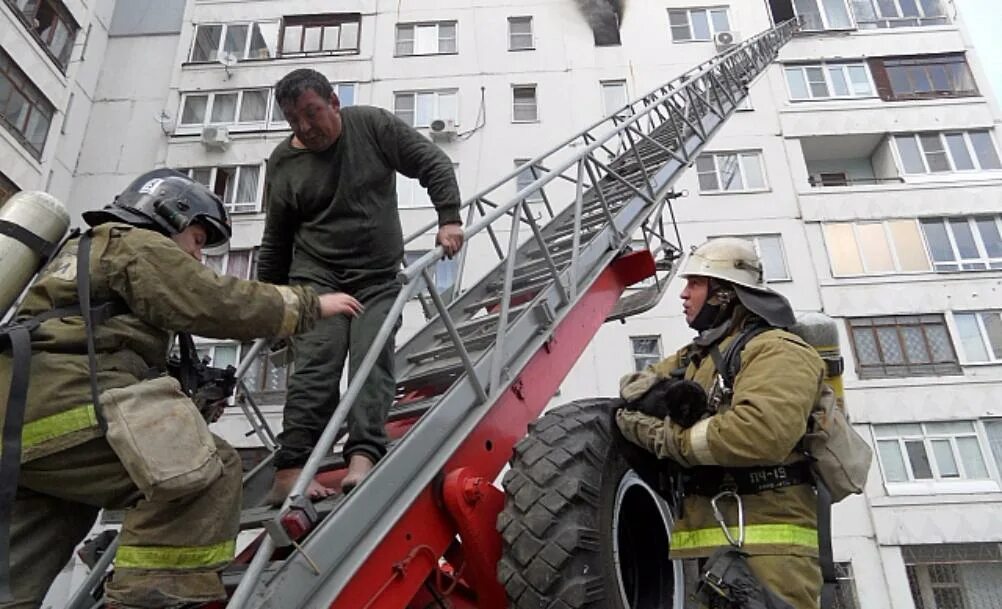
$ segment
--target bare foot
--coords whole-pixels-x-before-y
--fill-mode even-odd
[[[273,485],[265,499],[265,504],[277,507],[281,505],[291,491],[302,470],[301,468],[276,470]],[[310,483],[306,492],[307,497],[314,501],[318,501],[335,494],[337,490],[322,485],[314,479]]]
[[[342,492],[346,494],[355,488],[361,481],[374,467],[374,462],[368,457],[361,453],[356,453],[350,457],[347,473],[341,483]]]

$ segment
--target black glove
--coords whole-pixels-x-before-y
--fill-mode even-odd
[[[623,436],[616,421],[616,413],[623,408],[628,408],[631,404],[619,399],[614,401],[610,410],[610,418],[609,422],[614,448],[641,479],[646,484],[661,495],[675,509],[677,501],[674,475],[678,469],[678,465],[667,459],[659,459],[653,454],[636,445]]]
[[[625,408],[637,411],[660,418],[668,418],[685,428],[690,427],[706,415],[708,411],[708,398],[706,392],[699,384],[692,381],[673,378],[668,378],[658,382],[639,398],[625,404]]]

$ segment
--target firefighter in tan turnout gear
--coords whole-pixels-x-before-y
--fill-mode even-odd
[[[93,525],[101,508],[126,510],[112,578],[106,588],[109,606],[147,608],[180,607],[225,597],[218,571],[233,558],[241,501],[241,461],[233,447],[211,434],[177,381],[165,374],[171,332],[187,332],[213,338],[248,340],[260,337],[284,337],[310,329],[318,318],[360,312],[359,302],[343,293],[319,296],[309,287],[277,286],[218,275],[200,263],[202,247],[226,244],[231,234],[224,206],[212,192],[176,171],[158,169],[139,178],[108,207],[83,214],[92,231],[69,242],[32,287],[17,316],[44,319],[31,336],[30,373],[21,443],[21,466],[13,508],[10,539],[10,579],[14,600],[0,603],[0,608],[38,608],[49,586]],[[91,322],[95,358],[91,361],[78,290],[89,293],[91,312],[110,305],[112,312]],[[0,386],[5,397],[15,363],[7,352],[0,357]],[[77,262],[89,248],[89,291],[79,288]],[[0,415],[5,415],[9,404],[5,399]]]
[[[671,540],[672,559],[706,558],[718,549],[738,541],[743,529],[742,551],[748,554],[747,566],[762,584],[797,609],[817,609],[822,583],[818,560],[817,501],[806,461],[797,447],[807,428],[809,413],[821,393],[825,367],[817,352],[797,336],[783,330],[796,322],[788,301],[764,284],[762,263],[748,240],[722,237],[708,242],[691,252],[680,273],[687,283],[681,294],[686,321],[699,335],[693,342],[663,361],[621,380],[621,396],[628,402],[641,396],[658,381],[674,376],[697,382],[709,395],[709,414],[687,429],[669,418],[661,419],[633,410],[619,410],[616,421],[625,438],[648,451],[681,465],[685,481],[682,517],[675,524]],[[717,363],[735,340],[747,341],[740,350],[740,365],[733,378],[732,391],[722,382]],[[743,523],[739,523],[738,499],[743,507]]]

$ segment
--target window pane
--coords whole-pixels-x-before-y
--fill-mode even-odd
[[[979,443],[976,437],[963,437],[957,439],[957,446],[964,469],[965,477],[969,479],[985,479],[989,478],[988,470],[983,457]]]
[[[218,345],[214,347],[211,365],[214,367],[224,368],[230,365],[236,366],[237,362],[236,356],[237,354],[237,345]]]
[[[335,51],[339,49],[340,26],[334,25],[332,26],[326,26],[322,28],[322,50],[327,51]]]
[[[916,17],[920,16],[919,10],[915,0],[898,0],[901,8],[902,15],[906,17]]]
[[[956,362],[951,341],[944,325],[938,324],[935,325],[924,325],[924,329],[931,353],[933,362],[939,363]]]
[[[908,481],[907,471],[905,467],[904,460],[900,450],[898,441],[894,440],[887,441],[883,440],[877,442],[881,462],[883,466],[884,476],[886,482],[904,482]]]
[[[824,7],[828,23],[829,29],[847,29],[852,27],[852,23],[844,0],[821,0]]]
[[[350,106],[355,104],[355,84],[341,83],[337,85],[337,95],[341,106],[343,107]]]
[[[1002,360],[1002,316],[997,312],[981,313],[981,319],[985,327],[995,359]]]
[[[702,155],[697,158],[696,165],[699,182],[700,191],[705,192],[712,192],[720,190],[714,159],[712,155]]]
[[[669,10],[669,22],[673,40],[678,41],[691,40],[691,35],[689,26],[688,11],[682,10]]]
[[[441,24],[439,27],[439,52],[444,53],[449,53],[456,52],[456,24],[452,23],[447,24]]]
[[[303,26],[288,26],[284,28],[283,37],[283,53],[299,53],[302,49],[302,44]]]
[[[961,259],[981,259],[975,242],[973,232],[969,222],[966,218],[951,218],[949,221],[950,228],[960,255]]]
[[[943,221],[939,219],[923,219],[921,224],[931,251],[932,257],[935,262],[954,262],[956,258]],[[944,269],[950,268],[950,265],[944,265]]]
[[[862,223],[857,226],[857,232],[865,263],[867,273],[893,272],[895,270],[892,256],[882,223]]]
[[[963,133],[951,133],[945,135],[956,170],[973,170],[975,167],[966,145]]]
[[[858,275],[863,273],[862,261],[857,246],[852,224],[830,224],[825,226],[826,244],[831,260],[833,274],[837,276],[846,275]]]
[[[789,277],[786,267],[780,237],[776,236],[764,236],[758,238],[758,248],[763,262],[765,277],[768,280],[788,279]]]
[[[235,277],[245,279],[249,278],[250,263],[252,250],[231,250],[228,255],[226,274]]]
[[[197,26],[195,40],[191,58],[192,61],[211,61],[215,60],[219,46],[222,29],[222,25],[201,25]]]
[[[802,18],[802,25],[805,30],[823,30],[824,26],[819,8],[816,0],[794,0],[794,5],[797,15]]]
[[[742,171],[745,179],[745,185],[747,189],[762,189],[766,186],[762,170],[760,154],[755,153],[744,153],[740,155]]]
[[[212,169],[207,167],[205,168],[196,168],[191,170],[190,176],[194,181],[206,186],[209,187],[211,178]]]
[[[973,131],[969,133],[971,142],[982,169],[997,169],[1002,168],[998,154],[989,132],[985,131]]]
[[[888,66],[886,69],[893,93],[899,96],[912,93],[912,86],[909,78],[907,69],[899,66]]]
[[[900,271],[930,271],[930,263],[916,222],[909,220],[888,221],[898,261]]]
[[[207,95],[198,95],[196,96],[190,96],[186,97],[181,120],[182,125],[196,125],[204,123],[207,100]]]
[[[878,365],[882,362],[874,334],[872,330],[868,328],[853,328],[852,330],[854,343],[856,348],[856,355],[861,365]]]
[[[850,91],[842,66],[832,66],[827,68],[831,80],[834,93],[835,96],[840,96],[844,97],[850,95]]]
[[[259,166],[242,166],[240,169],[240,177],[235,203],[257,203],[257,193],[259,170]]]
[[[451,119],[458,122],[457,95],[454,93],[438,93],[438,116],[435,118],[447,119]]]
[[[922,330],[916,326],[902,326],[900,329],[901,338],[905,348],[905,352],[909,363],[918,364],[924,364],[931,363],[928,350],[923,335]]]
[[[277,44],[279,25],[277,22],[268,22],[264,23],[255,23],[251,31],[251,37],[250,44],[247,56],[248,59],[267,59],[275,56]]]
[[[1002,258],[1002,238],[996,218],[990,217],[976,217],[975,222],[982,241],[989,257],[994,258]]]
[[[397,94],[395,98],[394,113],[409,125],[414,126],[414,109],[415,103],[413,94]]]
[[[693,34],[693,39],[698,40],[710,40],[710,28],[707,13],[705,10],[690,10],[690,16]]]
[[[921,134],[919,136],[928,166],[932,172],[949,172],[951,169],[943,144],[942,140],[938,134]]]
[[[303,46],[302,49],[305,52],[312,52],[321,50],[322,34],[322,27],[318,26],[306,26],[304,30]]]
[[[897,330],[893,327],[880,327],[875,329],[882,356],[883,363],[894,365],[900,365],[905,364],[904,354],[902,352],[900,340]]]
[[[858,95],[871,95],[872,92],[866,67],[861,66],[848,66],[849,79],[852,85],[853,94]]]
[[[913,136],[908,135],[906,136],[895,136],[895,141],[901,157],[904,172],[910,174],[916,174],[925,173],[926,169],[916,141]]]
[[[744,186],[738,162],[738,155],[716,155],[720,178],[723,189],[727,191],[739,190],[743,190]]]
[[[415,26],[415,54],[421,54],[438,53],[438,28],[434,25]]]
[[[247,25],[227,25],[223,49],[223,53],[231,53],[239,59],[245,57],[245,52],[249,26]]]
[[[607,82],[601,84],[603,100],[603,107],[605,115],[609,115],[624,107],[627,102],[626,87],[625,82]]]
[[[730,31],[730,29],[727,10],[723,9],[710,10],[711,20],[714,32]]]
[[[949,440],[933,440],[930,442],[940,476],[942,478],[960,478],[960,473],[956,461],[954,457],[952,448]]]
[[[807,82],[802,69],[800,68],[787,68],[786,73],[792,99],[805,99],[809,98],[809,94]]]
[[[420,93],[416,94],[416,103],[415,126],[428,126],[433,118],[434,120],[436,94],[431,92],[426,93]]]
[[[259,89],[257,90],[248,90],[243,92],[240,113],[240,122],[246,122],[265,121],[267,114],[267,108],[269,93],[269,89]]]
[[[414,30],[413,26],[398,26],[397,30],[396,51],[396,55],[410,55],[414,53]]]
[[[824,71],[820,68],[811,67],[806,69],[807,79],[809,84],[812,98],[824,98],[829,97],[829,93],[827,83],[825,78]]]
[[[359,47],[359,31],[360,23],[354,22],[341,23],[340,42],[340,50],[357,50]]]
[[[236,92],[229,94],[216,94],[213,99],[211,118],[211,122],[216,123],[229,123],[234,121],[236,108],[237,96]]]
[[[958,333],[958,338],[964,353],[966,361],[971,362],[982,362],[988,360],[988,355],[975,314],[967,313],[962,314],[958,313],[954,318]]]
[[[913,474],[915,479],[933,479],[931,467],[923,441],[906,441],[905,444]]]
[[[51,121],[51,116],[35,108],[31,115],[25,130],[25,135],[29,143],[35,150],[40,151],[43,149]]]
[[[994,419],[985,422],[985,426],[987,437],[989,447],[995,461],[997,469],[1002,473],[1002,419]]]

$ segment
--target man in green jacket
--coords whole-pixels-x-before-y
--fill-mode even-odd
[[[22,435],[21,466],[12,513],[10,544],[11,582],[14,600],[0,603],[3,609],[38,609],[50,585],[92,527],[101,509],[125,509],[114,574],[105,587],[111,608],[161,609],[226,598],[218,572],[233,558],[241,504],[242,464],[235,450],[215,435],[209,448],[221,465],[198,492],[168,499],[148,497],[138,487],[101,428],[102,407],[111,402],[109,391],[121,397],[164,378],[172,332],[187,332],[213,338],[247,340],[263,337],[284,337],[311,329],[318,319],[335,315],[358,315],[362,306],[347,294],[318,296],[312,288],[277,286],[218,275],[201,264],[201,248],[226,243],[231,234],[224,206],[212,192],[175,171],[160,169],[141,176],[108,207],[83,214],[91,226],[89,271],[92,306],[116,303],[118,313],[93,325],[98,408],[93,404],[86,329],[80,311],[46,319],[31,335],[30,375]],[[80,239],[71,239],[29,291],[18,312],[19,320],[78,305],[77,260]],[[4,421],[13,362],[8,352],[0,355],[0,419]],[[151,409],[164,408],[165,402],[190,399],[170,380],[164,402],[148,403]],[[175,434],[207,434],[202,420],[181,429],[173,419],[167,423]],[[151,455],[162,462],[171,456]]]
[[[825,366],[817,352],[797,336],[784,330],[796,321],[788,301],[765,285],[762,264],[750,241],[724,237],[704,243],[688,257],[680,274],[687,282],[681,294],[686,322],[700,334],[692,343],[665,360],[621,379],[621,396],[628,402],[642,395],[659,380],[680,375],[701,385],[709,396],[710,414],[690,427],[631,410],[619,410],[616,421],[625,438],[663,459],[671,459],[686,469],[683,517],[674,524],[671,542],[672,559],[707,558],[715,549],[729,544],[728,533],[737,539],[739,527],[737,498],[729,494],[719,500],[724,522],[717,521],[711,499],[725,490],[735,490],[743,506],[744,552],[749,553],[748,566],[763,584],[797,609],[817,609],[822,581],[818,562],[817,503],[809,470],[798,445],[807,428],[809,413],[821,395]],[[759,330],[740,350],[740,366],[729,390],[721,382],[713,351],[724,354],[733,341],[753,327]]]
[[[400,290],[396,278],[403,259],[403,239],[396,194],[396,172],[415,178],[426,188],[437,211],[439,228],[436,241],[450,258],[462,247],[464,236],[459,215],[460,197],[451,161],[438,147],[390,112],[371,106],[342,107],[327,78],[314,70],[297,69],[276,84],[276,98],[293,132],[269,157],[266,181],[267,202],[265,226],[258,262],[258,279],[276,284],[310,285],[320,293],[339,292],[350,294],[363,303],[365,311],[355,319],[339,316],[319,324],[310,332],[293,340],[294,371],[289,381],[279,450],[275,458],[276,480],[267,501],[278,504],[286,497],[339,401],[339,384],[349,352],[349,377],[353,377]],[[390,336],[348,417],[348,438],[343,452],[349,466],[341,487],[346,490],[357,484],[386,452],[385,421],[395,393],[394,342]],[[313,482],[307,492],[315,500],[335,491]]]

